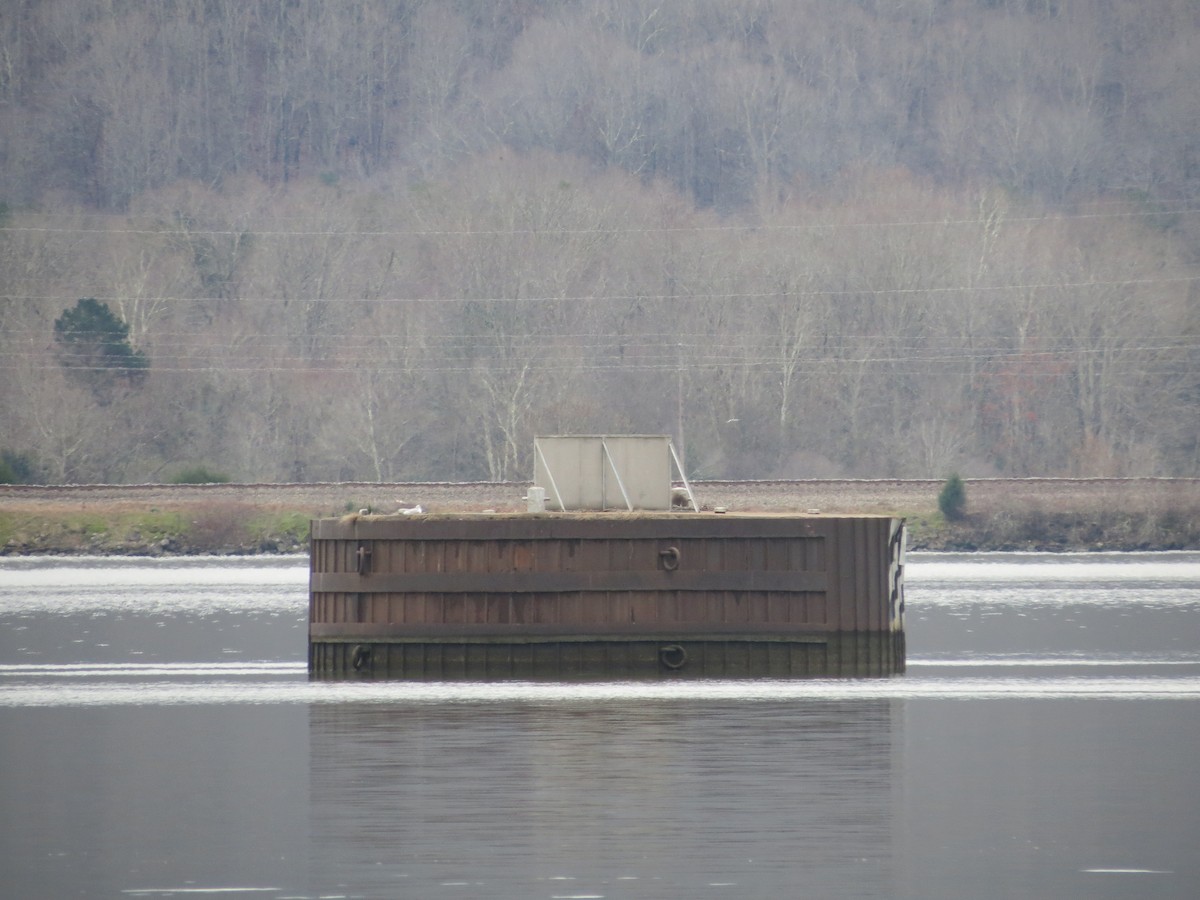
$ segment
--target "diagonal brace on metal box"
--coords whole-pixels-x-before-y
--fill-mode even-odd
[[[678,504],[672,482],[672,466],[683,483],[687,504],[692,509],[699,509],[677,453],[668,435],[561,435],[535,438],[535,462],[534,485],[549,489],[550,499],[559,510],[598,510],[620,508],[630,511],[641,509],[669,509]]]

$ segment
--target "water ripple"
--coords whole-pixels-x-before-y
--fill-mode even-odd
[[[501,683],[319,682],[301,678],[286,669],[278,674],[291,677],[272,680],[223,678],[196,682],[185,678],[149,680],[43,681],[0,680],[0,706],[27,707],[168,706],[214,704],[385,704],[403,706],[438,704],[476,705],[523,704],[578,706],[648,702],[696,703],[723,702],[760,703],[766,702],[947,699],[956,700],[1093,698],[1117,699],[1200,700],[1200,674],[1128,677],[959,677],[924,679],[675,682],[667,683],[616,682],[583,684]]]

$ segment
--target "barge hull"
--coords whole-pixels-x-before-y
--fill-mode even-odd
[[[879,677],[904,671],[903,520],[888,517],[556,514],[552,515],[357,517],[312,522],[310,594],[309,670],[313,676],[446,680],[725,677]]]

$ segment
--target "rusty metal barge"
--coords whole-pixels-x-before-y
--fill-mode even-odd
[[[649,509],[635,496],[636,479],[620,479],[624,510],[579,509],[560,478],[541,472],[553,485],[547,510],[540,492],[530,490],[530,512],[439,515],[357,515],[311,522],[309,668],[311,676],[442,680],[784,677],[882,677],[904,671],[904,521],[896,517],[748,514],[699,511],[688,487],[688,508],[673,512],[670,493]],[[600,453],[616,456],[611,436]],[[615,458],[599,468],[616,475]]]
[[[904,666],[903,522],[896,518],[693,514],[569,514],[360,517],[312,522],[309,669],[316,676],[367,674],[387,678],[444,679],[703,676],[887,676]]]

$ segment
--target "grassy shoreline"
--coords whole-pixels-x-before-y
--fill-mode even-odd
[[[952,523],[920,517],[909,519],[910,549],[952,551],[1004,551],[1083,552],[1200,550],[1200,517],[1167,513],[1111,511],[1099,514],[1067,511],[1050,513],[1039,510],[1021,512],[1006,511],[989,514],[972,514],[961,521]]]
[[[0,555],[238,555],[306,552],[310,518],[314,515],[305,509],[265,509],[253,504],[221,503],[179,506],[161,505],[147,509],[109,508],[26,510],[0,510]]]
[[[320,508],[222,500],[208,502],[160,503],[147,507],[128,502],[43,507],[0,504],[0,555],[238,555],[306,553],[310,518],[344,515],[348,508]],[[1168,509],[1049,511],[1043,509],[975,511],[952,523],[933,510],[894,511],[908,520],[910,549],[956,551],[1081,551],[1200,550],[1200,513],[1181,507]]]

